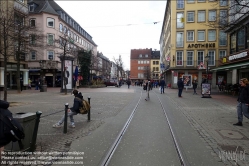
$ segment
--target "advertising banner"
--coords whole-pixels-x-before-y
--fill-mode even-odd
[[[185,88],[193,86],[192,85],[192,75],[183,75],[182,78],[183,78],[184,86]]]
[[[210,97],[211,93],[211,84],[209,83],[202,83],[201,86],[201,91],[202,95],[209,95]]]
[[[63,80],[63,88],[64,90],[64,86],[66,83],[66,88],[68,89],[72,89],[72,75],[73,77],[72,70],[72,61],[70,60],[65,60],[65,66],[64,71],[65,69],[64,75],[65,83]]]

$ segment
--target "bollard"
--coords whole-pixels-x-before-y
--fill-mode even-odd
[[[69,104],[67,103],[65,103],[65,114],[64,118],[65,116],[64,121],[64,128],[63,132],[64,134],[67,133],[67,124],[68,112],[68,108]]]
[[[91,107],[90,108],[88,114],[88,121],[92,120],[91,119],[90,115],[91,113]],[[91,105],[90,102],[91,97],[89,95],[88,100],[90,107]]]
[[[30,144],[30,152],[34,152],[36,148],[36,142],[38,130],[39,123],[40,121],[40,117],[42,113],[41,111],[37,111],[36,114],[36,119],[33,133],[32,140]]]

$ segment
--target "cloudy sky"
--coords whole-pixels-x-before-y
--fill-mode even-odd
[[[98,46],[97,50],[107,57],[112,61],[115,57],[117,59],[121,54],[124,65],[124,69],[130,69],[130,49],[142,49],[149,48],[160,50],[159,40],[162,26],[166,3],[166,1],[67,1],[55,0],[57,4],[61,7],[92,36],[94,41]]]

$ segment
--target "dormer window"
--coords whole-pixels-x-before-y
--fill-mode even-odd
[[[29,6],[29,10],[30,12],[34,12],[34,9],[35,5],[34,4],[30,4]]]

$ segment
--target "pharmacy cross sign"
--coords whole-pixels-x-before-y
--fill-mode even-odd
[[[198,64],[198,69],[206,69],[206,66],[202,63],[204,62],[200,62],[199,66]]]

